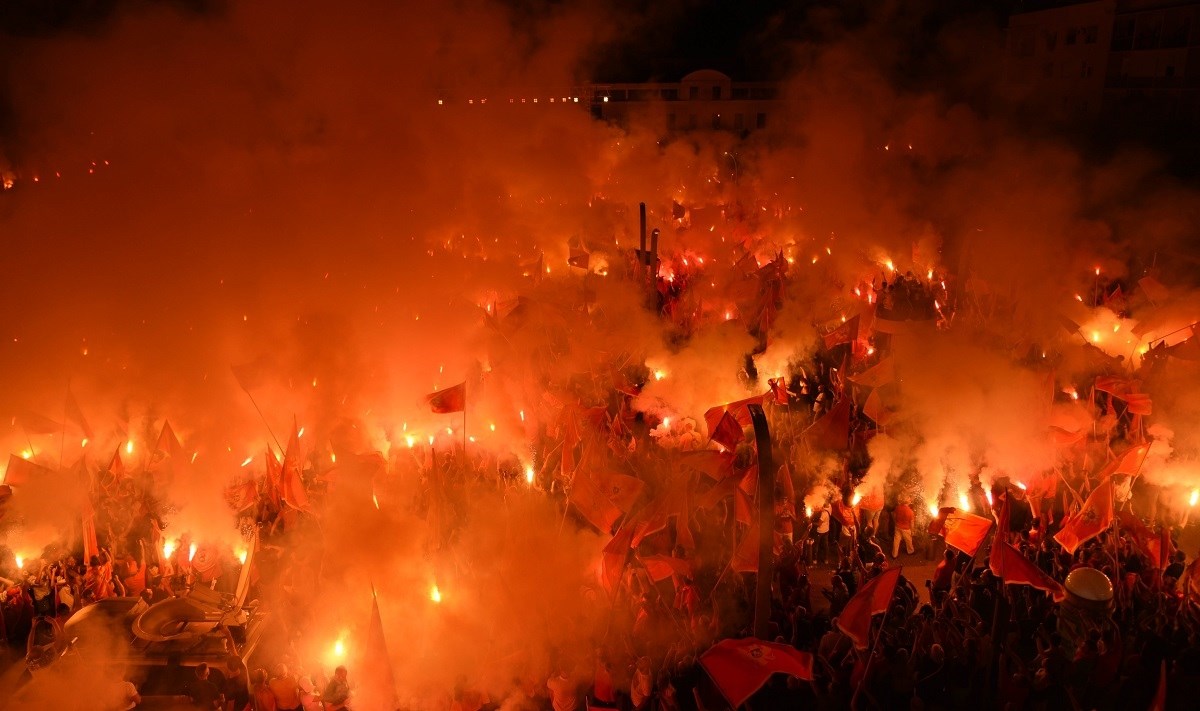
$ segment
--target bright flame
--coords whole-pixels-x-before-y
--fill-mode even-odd
[[[24,557],[20,555],[15,555],[15,562],[18,569],[23,569],[24,563]]]
[[[330,456],[331,462],[332,463],[336,464],[336,454],[331,452]]]
[[[893,261],[889,259],[885,261],[885,265],[888,270],[894,272],[895,268]]]
[[[81,442],[81,447],[85,447],[88,445],[89,441],[87,438],[83,438]]]
[[[525,414],[523,410],[519,411],[520,420],[523,422],[525,421]]]
[[[411,435],[405,435],[405,441],[408,448],[412,448],[415,443],[415,438]]]
[[[430,592],[430,600],[435,603],[440,603],[442,600],[442,595],[436,583],[432,585]]]
[[[928,505],[928,509],[931,515],[935,517],[939,514],[939,508],[936,502],[930,502]]]
[[[1016,486],[1020,489],[1024,491],[1027,490],[1027,486],[1023,483],[1018,481],[1017,483],[1016,481]]]
[[[245,467],[249,465],[253,460],[253,456],[249,456],[241,463],[241,467]]]
[[[989,505],[993,505],[994,503],[992,491],[991,492],[990,488],[985,490],[985,496],[987,500]]]
[[[379,510],[380,508],[379,502],[376,494],[374,492],[372,495],[372,500],[376,509]]]
[[[1200,500],[1200,489],[1195,489],[1190,493],[1189,504],[1190,506],[1195,507]]]
[[[662,427],[666,429],[670,429],[670,419],[669,417],[665,417],[662,421]]]
[[[297,435],[298,438],[303,437],[305,432],[305,428],[301,427],[298,432]]]
[[[27,460],[31,458],[32,456],[32,451],[27,449],[22,451],[21,455],[23,459]]]
[[[345,648],[345,644],[343,639],[338,639],[334,644],[332,652],[335,657],[339,658],[343,658],[346,652]]]
[[[193,543],[189,547],[189,551],[188,558],[189,562],[193,560],[198,548],[197,544]]]
[[[176,547],[176,543],[173,541],[167,540],[169,541],[164,542],[163,549],[163,555],[164,559],[170,559],[173,555],[175,551]]]
[[[525,479],[528,485],[533,485],[535,477],[535,473],[534,469],[532,465],[527,465],[525,469]]]
[[[131,439],[126,443],[125,450],[127,454],[132,454],[134,445]]]
[[[959,493],[959,499],[960,507],[965,511],[970,511],[970,503],[968,498],[965,493]]]
[[[248,555],[248,551],[244,548],[239,548],[235,553],[238,559],[242,565],[245,565]]]
[[[813,510],[811,506],[806,505],[805,508],[805,513],[806,517],[811,518],[813,514]]]
[[[654,370],[654,378],[659,381],[663,380],[666,376],[665,372],[661,370]]]
[[[853,496],[852,501],[852,506],[857,506],[861,502],[862,498],[862,494],[856,491]]]
[[[495,432],[496,430],[496,426],[493,422],[489,425],[490,431]]]

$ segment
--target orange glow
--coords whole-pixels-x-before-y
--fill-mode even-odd
[[[15,562],[18,569],[23,569],[24,563],[24,556],[17,554],[19,555],[15,555]]]
[[[1189,499],[1189,506],[1195,507],[1200,500],[1200,489],[1194,489],[1191,493]]]
[[[128,455],[133,453],[134,444],[132,440],[131,440],[126,443],[125,451]]]
[[[248,555],[247,549],[243,548],[239,548],[235,553],[241,565],[245,565]]]
[[[436,583],[432,585],[430,592],[430,600],[435,603],[442,603],[442,595],[439,588]]]
[[[163,550],[163,559],[170,559],[173,555],[175,551],[176,547],[176,541],[168,540],[164,542],[162,552]]]
[[[193,560],[198,548],[197,544],[192,543],[189,548],[188,558],[189,562]]]
[[[525,468],[525,479],[527,484],[532,485],[535,479],[535,473],[534,469],[532,465],[527,465]]]
[[[930,502],[928,505],[928,510],[931,515],[935,517],[939,514],[939,505],[935,502]]]
[[[968,498],[965,493],[959,493],[959,500],[960,508],[965,511],[970,511],[970,503]]]

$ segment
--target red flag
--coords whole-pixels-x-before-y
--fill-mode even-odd
[[[1051,594],[1057,603],[1065,598],[1065,591],[1060,584],[1027,559],[1017,550],[1005,541],[997,539],[993,544],[989,558],[989,564],[993,573],[1007,584],[1021,584],[1028,585]]]
[[[126,473],[126,469],[120,456],[120,446],[118,446],[106,470],[117,479],[120,479],[124,477]]]
[[[714,431],[723,418],[725,413],[731,414],[737,423],[743,428],[752,426],[752,421],[749,411],[748,406],[752,404],[762,405],[768,392],[761,395],[709,408],[704,415],[705,422],[710,432]]]
[[[581,469],[577,472],[572,484],[569,500],[586,519],[602,531],[609,532],[623,513],[628,512],[644,488],[644,482],[635,477],[614,473],[593,472]]]
[[[734,473],[733,467],[734,455],[730,452],[722,452],[714,450],[700,450],[684,453],[679,456],[679,470],[684,472],[693,471],[700,471],[713,480],[721,481],[730,476]]]
[[[51,469],[14,455],[10,455],[8,465],[4,475],[0,480],[7,486],[20,486],[25,485],[34,480],[53,473]]]
[[[790,645],[763,641],[751,637],[739,639],[724,639],[700,656],[700,663],[733,708],[739,708],[776,673],[784,673],[806,681],[813,681],[813,658],[811,653],[799,651]]]
[[[396,689],[396,682],[387,645],[376,592],[372,584],[372,607],[364,651],[361,660],[360,686],[355,695],[355,704],[364,708],[390,709],[399,707],[399,699]]]
[[[822,449],[837,451],[845,450],[848,446],[850,426],[850,403],[849,398],[843,398],[825,415],[804,431],[803,435],[812,445]]]
[[[730,568],[735,572],[757,572],[760,546],[760,528],[757,517],[753,517],[749,527],[735,549]]]
[[[729,411],[725,411],[715,429],[711,430],[710,439],[728,450],[734,450],[744,439],[743,428]]]
[[[281,502],[280,498],[280,494],[282,482],[282,471],[279,461],[269,446],[268,447],[265,454],[266,466],[266,492],[271,501],[275,506],[279,506]]]
[[[156,444],[156,452],[162,453],[173,458],[182,458],[182,448],[180,443],[168,421],[164,421],[164,425]]]
[[[1147,416],[1152,415],[1152,401],[1150,396],[1145,393],[1137,393],[1131,392],[1119,397],[1126,402],[1127,411],[1131,414]]]
[[[689,577],[693,574],[691,566],[687,561],[669,556],[657,555],[639,558],[653,581],[659,582],[675,575]]]
[[[258,494],[258,490],[254,481],[251,480],[225,487],[225,497],[226,501],[234,512],[240,512],[257,502]]]
[[[640,514],[640,521],[635,530],[633,545],[637,546],[648,536],[666,528],[672,518],[677,518],[677,524],[686,523],[687,489],[691,482],[691,477],[682,477],[671,482]]]
[[[1159,682],[1151,705],[1149,711],[1166,711],[1167,687],[1167,663],[1165,659],[1160,662],[1160,669]]]
[[[851,381],[860,386],[868,388],[878,388],[895,381],[894,359],[889,356],[865,371],[855,376],[850,377]]]
[[[900,576],[902,567],[894,567],[887,570],[865,583],[855,595],[850,599],[837,619],[837,627],[853,641],[856,648],[865,650],[869,645],[869,633],[873,615],[887,611],[891,603],[894,590]]]
[[[859,314],[844,322],[832,331],[823,336],[825,349],[829,350],[843,343],[851,343],[857,340],[859,323],[860,319]]]
[[[933,535],[942,535],[947,545],[973,556],[995,522],[990,519],[951,507],[941,508],[938,516],[931,522],[929,532]]]
[[[1073,554],[1082,543],[1100,534],[1110,526],[1113,520],[1113,486],[1111,478],[1105,480],[1091,493],[1081,509],[1069,517],[1061,529],[1054,537],[1067,552]]]
[[[768,379],[768,384],[776,405],[788,405],[790,398],[790,394],[787,388],[787,383],[785,378],[779,378],[775,379]]]
[[[426,399],[433,413],[443,414],[464,411],[466,406],[465,382],[447,389],[430,394]]]
[[[90,561],[92,557],[99,555],[99,549],[95,521],[95,512],[89,495],[84,494],[82,505],[81,527],[84,561]]]
[[[632,546],[635,525],[633,521],[628,521],[616,533],[603,550],[601,560],[601,581],[609,595],[614,593],[621,580],[628,558],[628,554]]]
[[[1152,302],[1163,302],[1169,299],[1169,290],[1163,284],[1152,277],[1147,276],[1138,281],[1138,285]]]
[[[63,429],[63,425],[47,417],[30,411],[26,411],[17,418],[23,429],[29,434],[61,434]]]
[[[1094,388],[1099,391],[1108,393],[1119,397],[1125,393],[1129,392],[1132,386],[1131,382],[1127,379],[1119,376],[1098,376],[1095,381]]]
[[[586,270],[589,268],[590,253],[582,249],[574,247],[570,247],[568,261],[569,266],[580,268]]]
[[[753,521],[752,507],[752,503],[748,495],[740,487],[734,491],[735,503],[735,518],[737,522],[749,525]]]
[[[68,390],[65,411],[66,420],[75,424],[82,432],[87,439],[93,439],[93,433],[83,414],[81,409],[72,392],[69,387]]]
[[[298,430],[295,425],[284,458],[280,482],[280,498],[282,502],[294,508],[303,510],[308,508],[309,504],[306,491],[301,477],[302,471],[302,463]]]
[[[1168,564],[1171,551],[1170,539],[1166,529],[1162,529],[1159,533],[1155,533],[1130,511],[1123,510],[1116,513],[1119,527],[1130,535],[1141,550],[1146,554],[1154,568],[1163,568]]]

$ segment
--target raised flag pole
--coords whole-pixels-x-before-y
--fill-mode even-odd
[[[774,470],[769,426],[762,405],[756,403],[747,405],[755,433],[759,467],[757,487],[759,534],[759,548],[754,620],[754,635],[760,639],[768,639],[771,611],[771,586],[773,579],[774,505]]]
[[[851,701],[850,708],[855,708],[857,700],[863,684],[868,677],[871,665],[876,652],[878,643],[880,639],[893,603],[889,600],[887,607],[884,611],[880,620],[880,625],[870,648],[868,657],[863,674],[855,688]],[[894,598],[895,587],[893,586],[892,594]],[[899,567],[902,572],[902,566]]]

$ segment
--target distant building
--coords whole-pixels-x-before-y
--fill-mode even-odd
[[[728,130],[743,134],[767,128],[774,114],[776,121],[781,104],[778,84],[770,82],[735,82],[725,74],[710,69],[690,73],[677,83],[591,84],[593,116],[621,125],[627,125],[632,118],[662,122],[662,128],[667,132],[703,130]]]
[[[723,73],[711,70],[700,70],[687,75],[677,82],[586,84],[565,89],[516,89],[481,92],[477,96],[445,97],[438,99],[438,105],[455,106],[546,108],[567,105],[588,109],[594,118],[625,126],[636,120],[645,125],[656,126],[664,134],[704,130],[730,131],[744,136],[767,127],[780,118],[781,101],[779,85],[773,82],[736,82]]]
[[[1200,0],[1102,0],[1070,4],[1010,16],[1006,46],[1006,81],[1022,95],[1026,105],[1044,112],[1049,118],[1066,121],[1085,119],[1120,125],[1182,125],[1200,120]]]

